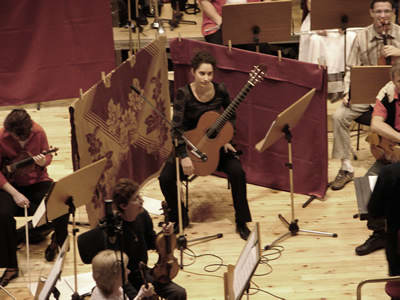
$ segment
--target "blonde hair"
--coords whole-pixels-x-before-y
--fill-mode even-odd
[[[120,278],[121,274],[121,267],[120,252],[111,250],[105,250],[100,252],[93,258],[92,263],[92,276],[95,281],[97,286],[105,296],[109,296],[113,293],[116,281]],[[123,259],[125,269],[127,266],[128,260],[128,256],[123,252]]]

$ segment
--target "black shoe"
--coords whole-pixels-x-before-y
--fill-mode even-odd
[[[7,268],[4,272],[1,278],[0,279],[0,286],[4,287],[8,285],[8,284],[11,280],[17,278],[19,274],[19,269],[17,268]]]
[[[55,233],[53,233],[51,238],[51,242],[48,246],[45,251],[45,259],[50,262],[54,260],[59,251],[59,249],[58,245],[56,241]]]
[[[246,224],[247,223],[237,223],[236,226],[236,232],[239,233],[240,237],[244,240],[247,240],[250,234],[250,231]]]
[[[369,254],[377,250],[385,248],[385,239],[383,235],[374,233],[361,245],[357,247],[356,247],[355,251],[357,255],[361,256]]]

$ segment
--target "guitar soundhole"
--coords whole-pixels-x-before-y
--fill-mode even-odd
[[[210,139],[214,139],[216,138],[218,134],[217,130],[215,130],[211,128],[210,128],[208,129],[207,129],[206,133],[208,138]]]

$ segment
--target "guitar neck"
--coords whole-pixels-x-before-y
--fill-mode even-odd
[[[226,109],[224,111],[222,115],[218,118],[214,124],[207,133],[207,135],[209,138],[215,135],[220,131],[227,121],[231,119],[232,116],[236,111],[240,103],[244,100],[248,93],[255,85],[249,81],[247,81],[247,82],[243,87],[239,93]]]

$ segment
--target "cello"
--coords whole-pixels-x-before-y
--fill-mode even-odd
[[[166,283],[170,281],[175,278],[179,270],[178,259],[174,257],[173,252],[176,247],[177,243],[175,234],[167,235],[160,233],[156,239],[156,248],[159,255],[159,258],[152,271],[152,273],[156,281],[163,283]],[[164,215],[164,223],[166,226],[169,222],[167,201],[162,201],[162,207]]]

